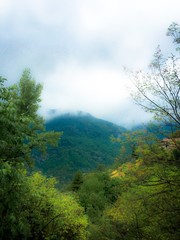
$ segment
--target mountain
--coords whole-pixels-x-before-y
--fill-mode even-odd
[[[170,136],[176,131],[179,129],[178,125],[177,125],[173,123],[156,122],[150,122],[146,124],[141,124],[133,127],[131,130],[133,132],[139,130],[145,130],[149,133],[153,133],[154,135],[160,139],[166,138]]]
[[[54,176],[61,182],[65,182],[71,179],[75,172],[79,170],[86,172],[95,169],[99,165],[109,165],[113,163],[114,159],[117,155],[119,150],[119,144],[111,142],[110,138],[112,135],[116,137],[126,130],[126,129],[104,120],[98,119],[88,114],[81,114],[83,113],[75,115],[67,114],[55,118],[51,120],[46,123],[46,130],[49,131],[53,130],[56,131],[62,131],[63,135],[59,143],[59,146],[56,148],[49,147],[47,156],[47,160],[36,160],[36,169],[40,170],[48,176]]]

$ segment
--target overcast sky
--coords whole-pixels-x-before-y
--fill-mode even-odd
[[[59,113],[66,111],[81,111],[88,112],[97,117],[105,119],[126,126],[139,123],[144,122],[149,118],[138,106],[134,105],[129,96],[129,92],[127,87],[129,80],[123,71],[124,66],[133,70],[142,69],[146,70],[148,65],[151,61],[156,47],[160,44],[163,51],[166,53],[170,50],[172,46],[170,38],[166,36],[167,29],[172,22],[180,23],[180,0],[125,0],[0,0],[0,75],[7,78],[10,84],[18,81],[24,68],[30,68],[34,78],[44,86],[40,113],[46,117],[50,109],[57,109]]]

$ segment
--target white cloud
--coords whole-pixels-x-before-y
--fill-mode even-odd
[[[168,51],[170,47],[170,39],[165,36],[168,26],[174,21],[180,22],[179,7],[179,0],[166,0],[168,1],[156,0],[90,0],[37,0],[0,0],[0,52],[1,56],[0,61],[1,70],[0,75],[4,73],[7,78],[17,78],[24,67],[30,67],[35,78],[43,83],[44,87],[42,107],[42,112],[46,112],[47,108],[55,108],[75,110],[82,110],[110,120],[111,118],[114,122],[137,121],[144,116],[138,109],[127,100],[128,91],[125,87],[125,82],[128,81],[122,70],[122,66],[126,66],[133,69],[140,68],[145,68],[151,60],[154,51],[157,45],[161,43],[163,50]],[[139,114],[135,114],[137,110]]]
[[[57,108],[64,108],[68,109],[73,106],[75,109],[84,110],[86,109],[86,111],[90,108],[92,112],[96,113],[104,111],[101,106],[106,106],[107,109],[113,106],[117,102],[121,103],[128,94],[124,84],[126,79],[126,77],[121,72],[106,65],[98,64],[88,66],[84,66],[79,63],[71,61],[64,64],[60,64],[51,76],[47,76],[44,85],[44,92],[43,96],[44,102],[43,104],[49,108],[53,108],[54,105]],[[62,102],[57,102],[58,95]]]
[[[121,71],[107,65],[97,64],[93,66],[83,66],[77,62],[73,61],[58,65],[54,73],[46,78],[44,82],[44,89],[42,97],[43,98],[42,105],[42,113],[48,117],[49,109],[56,109],[59,114],[70,111],[80,111],[89,112],[95,116],[101,118],[111,121],[118,124],[122,124],[127,127],[149,120],[151,116],[143,112],[140,108],[133,104],[129,96],[129,80],[125,74]]]

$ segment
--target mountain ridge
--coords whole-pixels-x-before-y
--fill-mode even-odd
[[[99,165],[103,165],[107,166],[113,163],[114,159],[117,155],[119,150],[119,145],[116,143],[112,143],[110,139],[111,135],[117,137],[126,130],[126,129],[108,121],[96,118],[89,114],[79,114],[75,115],[70,113],[58,116],[46,122],[46,127],[47,131],[62,131],[63,135],[61,139],[57,148],[49,147],[47,153],[47,159],[44,161],[40,161],[36,160],[36,168],[41,171],[48,176],[53,176],[57,178],[60,182],[65,182],[71,179],[75,172],[79,170],[85,172],[93,170]]]

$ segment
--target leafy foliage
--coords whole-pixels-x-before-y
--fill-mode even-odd
[[[180,206],[180,176],[179,163],[180,159],[179,151],[180,147],[179,136],[179,131],[173,132],[165,139],[161,140],[163,135],[167,135],[167,131],[161,133],[144,129],[141,131],[127,132],[122,135],[120,139],[114,139],[114,141],[119,142],[121,146],[120,154],[117,159],[116,167],[111,173],[111,179],[118,179],[118,195],[114,202],[110,205],[101,201],[105,198],[104,186],[101,181],[98,185],[97,176],[90,180],[90,188],[87,187],[87,192],[91,193],[92,189],[95,189],[96,194],[101,193],[103,197],[100,198],[102,208],[96,219],[87,212],[92,222],[89,227],[90,235],[89,239],[107,239],[142,240],[146,239],[163,240],[171,239],[176,240],[180,238],[179,224]],[[135,96],[135,100],[146,110],[154,113],[157,120],[161,120],[160,127],[163,119],[166,123],[170,123],[171,129],[179,129],[179,60],[173,57],[164,63],[159,51],[155,57],[153,75],[147,74],[142,82],[138,77],[136,82],[139,93]],[[172,25],[169,30],[170,35],[176,36],[175,43],[179,44],[179,27],[176,25]],[[121,162],[125,158],[129,161],[119,166],[118,161]],[[79,192],[84,194],[85,190],[82,185]],[[91,202],[91,198],[84,197],[85,200]],[[92,204],[98,207],[98,200]],[[83,205],[88,206],[83,199]],[[168,141],[167,145],[163,144]]]
[[[53,132],[44,132],[44,124],[43,120],[37,113],[38,108],[39,106],[41,89],[42,89],[41,85],[35,83],[32,79],[29,70],[25,70],[18,84],[11,87],[4,87],[2,78],[1,77],[0,106],[0,155],[4,162],[5,161],[12,162],[12,164],[16,164],[17,162],[21,162],[31,164],[32,162],[32,149],[37,149],[45,152],[47,144],[57,145],[57,141],[61,134]]]
[[[54,186],[56,182],[53,178],[48,179],[44,177],[39,173],[35,173],[35,174],[28,178],[28,184],[31,188],[30,187],[30,191],[32,195],[32,199],[30,199],[30,204],[29,208],[32,208],[33,210],[29,216],[31,222],[31,226],[34,226],[33,232],[33,239],[38,238],[45,238],[49,237],[49,239],[85,239],[87,223],[85,216],[83,216],[83,208],[79,206],[75,199],[69,195],[60,193]]]
[[[53,178],[49,179],[46,178],[39,173],[36,173],[28,177],[25,172],[20,172],[19,175],[15,174],[13,168],[5,166],[6,172],[1,170],[1,181],[4,185],[1,189],[1,202],[0,206],[1,214],[1,218],[0,235],[2,239],[58,239],[86,239],[86,234],[87,220],[83,213],[83,209],[72,196],[65,194],[61,194],[54,186],[56,182]],[[11,181],[9,181],[9,177],[11,177]],[[13,180],[13,186],[11,185]]]
[[[86,213],[90,220],[92,225],[91,226],[98,223],[101,218],[103,214],[103,211],[109,206],[116,202],[120,193],[121,193],[121,187],[119,179],[110,177],[109,173],[105,172],[96,172],[94,173],[90,173],[83,176],[83,181],[76,192],[76,195],[78,195],[79,200],[81,204],[84,208]],[[72,183],[74,182],[73,180]]]
[[[139,105],[146,111],[153,113],[155,117],[155,119],[167,122],[171,122],[178,125],[180,124],[180,70],[180,66],[179,57],[172,54],[169,57],[165,58],[162,53],[159,47],[158,47],[153,60],[150,66],[150,72],[146,73],[139,71],[133,74],[133,83],[135,87],[136,91],[132,95],[135,102]],[[168,35],[173,36],[174,42],[178,45],[180,44],[179,37],[180,30],[178,25],[174,23],[170,26],[168,31]],[[179,53],[179,49],[177,47],[177,53]]]
[[[55,180],[46,178],[38,173],[28,176],[25,166],[33,164],[33,150],[41,150],[44,154],[48,144],[56,145],[61,133],[47,132],[44,131],[44,123],[42,119],[37,113],[40,99],[41,85],[35,83],[31,78],[29,70],[25,70],[18,84],[11,87],[4,87],[4,83],[5,79],[0,78],[0,82],[1,86],[0,91],[0,162],[0,236],[1,239],[86,239],[86,231],[87,221],[83,214],[83,210],[72,196],[65,194],[60,194],[55,187]]]

